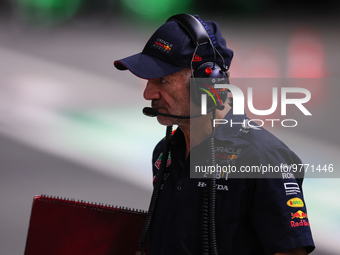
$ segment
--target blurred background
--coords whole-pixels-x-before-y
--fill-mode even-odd
[[[339,172],[339,136],[336,128],[339,124],[339,72],[340,46],[339,20],[340,2],[328,0],[316,2],[297,0],[293,2],[261,0],[228,0],[204,1],[182,0],[0,0],[0,220],[0,253],[8,255],[23,254],[25,246],[33,196],[43,194],[67,197],[142,209],[147,209],[151,192],[151,155],[154,145],[165,135],[165,128],[159,125],[156,120],[142,115],[141,108],[151,105],[142,98],[145,82],[127,72],[119,72],[113,68],[113,60],[140,52],[151,34],[171,15],[183,12],[198,14],[203,18],[217,21],[229,46],[235,53],[231,68],[231,80],[257,78],[306,79],[313,97],[307,106],[313,117],[293,116],[299,120],[299,129],[276,128],[271,130],[297,153],[305,163],[314,164],[323,163],[334,164],[334,170]],[[339,253],[338,241],[340,237],[340,182],[335,175],[324,175],[323,178],[306,178],[304,184],[305,199],[308,206],[308,214],[317,248],[313,254],[334,255]]]

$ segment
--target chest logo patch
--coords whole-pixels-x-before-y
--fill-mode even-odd
[[[216,190],[228,191],[229,190],[227,185],[217,184],[216,185]],[[204,182],[199,181],[197,185],[197,187],[203,188],[207,186],[208,185]]]
[[[163,153],[161,153],[156,161],[154,165],[155,165],[155,166],[159,171],[161,163],[163,155]],[[170,166],[171,164],[171,153],[169,152],[168,158],[167,160],[166,167]]]

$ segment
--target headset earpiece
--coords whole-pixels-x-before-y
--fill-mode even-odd
[[[221,108],[227,99],[228,93],[227,89],[215,89],[214,86],[216,84],[229,84],[228,74],[226,70],[220,68],[220,66],[215,63],[211,62],[205,62],[197,68],[194,72],[194,77],[197,78],[192,80],[190,89],[191,93],[191,97],[194,103],[199,106],[201,105],[201,100],[202,94],[207,94],[207,105],[208,109],[214,107],[221,109]],[[199,79],[200,78],[208,78],[206,79]]]
[[[194,72],[194,77],[199,78],[223,78],[228,79],[228,75],[226,71],[221,68],[220,67],[218,64],[211,62],[205,62],[197,68]]]
[[[214,54],[214,62],[206,62],[202,64],[194,70],[193,74],[193,78],[211,78],[209,79],[205,79],[206,83],[198,82],[194,79],[191,83],[196,83],[191,85],[190,89],[192,98],[194,103],[199,106],[201,105],[201,94],[207,94],[207,100],[208,108],[216,107],[218,109],[222,109],[224,103],[227,99],[228,91],[225,89],[214,89],[214,84],[229,83],[228,75],[226,67],[221,68],[216,62],[216,53],[218,53],[211,40],[207,30],[203,25],[200,20],[191,15],[187,14],[180,14],[172,16],[167,21],[175,21],[179,24],[184,28],[190,37],[194,44],[198,47],[205,45],[210,45],[212,49],[212,54]],[[220,58],[222,56],[219,54]],[[223,57],[222,59],[224,64]]]

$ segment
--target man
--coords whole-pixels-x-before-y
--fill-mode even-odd
[[[155,148],[153,155],[153,163],[154,181],[160,184],[154,194],[157,193],[152,209],[149,233],[149,242],[150,254],[233,254],[237,255],[254,254],[289,254],[300,255],[310,253],[314,247],[301,188],[302,180],[291,175],[288,179],[276,178],[229,178],[217,176],[211,180],[190,178],[190,159],[195,154],[200,162],[212,160],[223,165],[232,165],[236,167],[256,165],[287,165],[301,163],[298,157],[280,141],[264,129],[255,130],[243,125],[236,126],[220,125],[215,129],[211,123],[211,118],[220,119],[229,119],[239,123],[247,116],[234,116],[231,107],[221,91],[216,92],[223,98],[222,104],[208,109],[208,115],[199,116],[200,106],[191,100],[190,77],[209,77],[218,68],[217,78],[226,79],[233,53],[227,46],[216,23],[211,21],[203,21],[198,17],[181,15],[167,21],[152,35],[141,53],[114,62],[114,66],[121,70],[129,70],[137,76],[147,80],[144,98],[150,102],[159,123],[166,126],[179,125],[170,139],[163,139]],[[196,19],[202,24],[210,39],[209,43],[196,43],[197,36],[191,34],[200,29],[195,22]],[[214,147],[210,153],[206,153],[210,140]],[[214,187],[208,191],[216,194],[208,197],[207,187]],[[204,63],[209,63],[207,68]]]

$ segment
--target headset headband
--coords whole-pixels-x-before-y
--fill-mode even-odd
[[[200,46],[207,43],[211,44],[211,41],[209,36],[206,30],[199,20],[197,19],[193,16],[189,14],[178,14],[169,18],[167,21],[175,21],[181,25],[187,32],[196,46]]]

